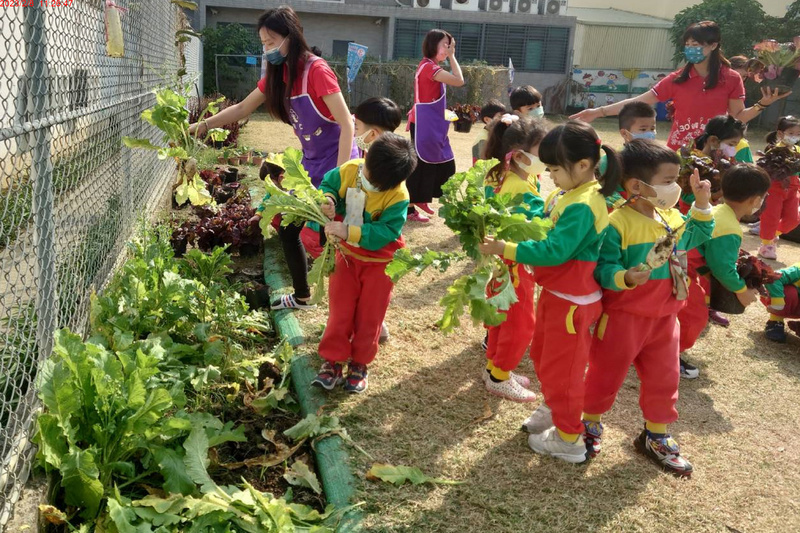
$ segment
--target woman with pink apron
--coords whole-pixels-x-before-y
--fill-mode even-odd
[[[302,162],[315,186],[320,184],[326,172],[357,156],[357,150],[354,143],[354,127],[352,117],[341,93],[336,76],[324,60],[312,54],[303,34],[303,28],[297,15],[290,7],[283,6],[266,11],[258,19],[258,29],[264,48],[263,60],[268,63],[266,77],[259,81],[258,86],[240,103],[227,108],[211,118],[192,125],[190,132],[205,130],[244,119],[265,103],[270,114],[292,127],[301,144],[303,152]],[[272,309],[296,308],[303,309],[314,307],[307,303],[311,295],[307,280],[308,260],[300,235],[303,225],[278,226],[278,232],[294,286],[294,293],[285,295],[272,302]],[[285,148],[276,146],[277,151]]]
[[[406,183],[410,196],[408,219],[413,221],[428,222],[430,218],[418,211],[417,207],[429,214],[434,214],[433,210],[428,204],[434,199],[442,196],[441,186],[455,173],[456,168],[453,154],[448,137],[450,123],[445,116],[446,108],[446,85],[463,86],[464,80],[460,66],[455,57],[455,41],[450,34],[442,30],[435,29],[428,32],[423,42],[423,58],[415,74],[414,105],[409,115],[409,127],[418,157],[418,166]],[[438,64],[448,58],[452,69],[452,73],[443,70]]]

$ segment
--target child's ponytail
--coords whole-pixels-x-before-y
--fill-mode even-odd
[[[508,156],[515,150],[521,149],[526,150],[531,146],[538,145],[546,133],[544,122],[514,115],[506,114],[492,122],[490,126],[491,132],[486,145],[485,159],[495,158],[500,162],[489,171],[488,179],[498,182],[509,165]]]
[[[769,145],[776,144],[778,140],[777,135],[778,134],[777,130],[771,132],[767,135],[765,139],[767,144]]]
[[[505,153],[503,150],[503,137],[508,128],[513,124],[514,120],[512,117],[519,118],[513,115],[506,114],[501,117],[492,121],[489,126],[490,132],[484,150],[483,158],[488,159],[496,159],[500,162],[492,168],[486,178],[496,181],[501,177],[505,169]]]
[[[607,197],[612,195],[617,191],[622,179],[622,166],[615,150],[608,145],[602,144],[601,149],[605,152],[607,159],[607,165],[605,173],[601,176],[599,180],[601,184],[600,193]]]

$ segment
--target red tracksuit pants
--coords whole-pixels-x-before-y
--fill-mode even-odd
[[[597,320],[601,313],[602,307],[600,301],[586,305],[579,305],[554,295],[546,289],[541,292],[536,311],[536,326],[531,347],[531,355],[536,373],[539,379],[544,402],[551,409],[554,425],[564,433],[579,434],[584,430],[582,420],[584,393],[584,378],[591,342],[590,328]]]
[[[492,326],[488,328],[488,348],[485,356],[492,362],[494,366],[504,371],[512,371],[518,366],[524,355],[526,349],[530,346],[535,324],[534,297],[534,291],[535,285],[533,275],[525,269],[523,265],[511,264],[512,278],[516,284],[515,288],[518,301],[509,308],[506,313],[506,320],[498,326]]]
[[[779,181],[773,181],[765,201],[765,208],[760,217],[760,236],[762,240],[773,240],[779,232],[783,234],[792,231],[800,222],[800,216],[798,212],[800,205],[798,190],[800,186],[800,181],[797,176],[792,176],[789,181],[788,188],[784,188]]]
[[[645,419],[650,422],[668,424],[677,420],[678,414],[675,407],[678,397],[678,387],[680,378],[678,345],[679,339],[679,327],[675,314],[657,318],[644,317],[615,310],[602,315],[595,332],[589,358],[589,366],[586,376],[586,391],[583,410],[589,414],[602,414],[610,410],[632,363],[640,379],[640,406]]]
[[[786,285],[784,288],[784,298],[785,302],[784,307],[781,311],[770,310],[771,313],[779,317],[791,319],[796,319],[800,318],[800,295],[798,295],[798,290],[796,286],[792,285]],[[763,298],[761,302],[767,303]]]
[[[679,354],[692,348],[707,325],[709,320],[708,296],[710,292],[710,280],[705,276],[690,273],[691,279],[686,304],[677,315],[680,327],[679,344]]]
[[[377,354],[380,331],[390,300],[393,284],[385,272],[386,262],[363,262],[337,252],[335,269],[329,279],[329,313],[326,327],[319,345],[319,353],[322,358],[331,362],[345,362],[349,360],[361,364],[370,364]]]

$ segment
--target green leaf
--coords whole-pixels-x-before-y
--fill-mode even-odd
[[[466,255],[462,252],[447,253],[445,252],[436,252],[428,249],[422,254],[411,254],[408,248],[400,248],[395,253],[392,260],[387,266],[385,270],[386,274],[390,277],[393,283],[397,283],[401,278],[412,271],[418,275],[428,268],[432,266],[440,272],[445,272],[453,262],[460,261],[466,259]]]
[[[394,466],[386,464],[374,463],[366,475],[368,480],[380,480],[397,485],[401,485],[408,481],[415,485],[427,483],[455,485],[464,483],[462,482],[436,478],[432,478],[426,475],[419,469],[415,467],[403,466]]]
[[[96,516],[103,496],[103,486],[99,479],[99,471],[93,454],[89,451],[75,449],[62,458],[62,464],[60,470],[62,478],[61,485],[64,489],[65,503],[85,509],[81,515],[88,518]]]
[[[321,301],[325,294],[325,280],[333,271],[335,267],[335,262],[336,246],[332,240],[328,240],[321,255],[315,259],[307,277],[309,284],[313,289],[312,297],[309,303],[313,304],[317,304]]]
[[[209,440],[204,428],[200,427],[195,427],[189,435],[183,445],[186,452],[184,459],[187,474],[196,484],[201,485],[201,490],[205,492],[212,490],[216,485],[210,477],[207,471],[207,467],[209,463],[208,455],[209,445]]]
[[[68,447],[66,435],[62,431],[59,425],[58,417],[49,413],[38,414],[37,421],[37,426],[38,430],[34,440],[39,446],[38,456],[48,465],[54,468],[60,468],[61,464],[61,458],[68,453]]]
[[[305,438],[312,438],[327,434],[342,427],[341,426],[338,417],[326,415],[318,416],[314,414],[308,414],[306,417],[295,425],[283,432],[288,437],[295,441],[298,441]]]
[[[128,506],[124,506],[114,498],[109,498],[107,501],[109,515],[111,518],[119,533],[153,533],[152,527],[147,524],[134,525],[133,522],[138,521],[138,517],[134,509]]]
[[[315,473],[311,471],[306,463],[298,460],[293,463],[291,467],[285,471],[283,478],[291,485],[306,487],[312,489],[316,494],[321,494],[322,490],[318,479]]]
[[[122,138],[124,145],[129,148],[137,148],[141,149],[158,150],[162,147],[154,146],[148,139],[134,138],[126,136]]]
[[[213,128],[208,131],[208,135],[213,141],[217,142],[221,142],[225,140],[228,136],[230,132],[227,130],[219,128]]]
[[[186,468],[183,455],[173,449],[159,446],[153,450],[153,455],[155,460],[161,469],[161,473],[165,480],[163,488],[169,493],[188,495],[192,494],[195,490],[195,484],[188,474]]]
[[[192,1],[188,0],[170,0],[171,3],[183,8],[191,10],[197,10],[198,4]]]
[[[189,156],[187,152],[184,148],[180,147],[170,147],[166,148],[158,148],[158,159],[163,160],[171,158],[187,159]]]

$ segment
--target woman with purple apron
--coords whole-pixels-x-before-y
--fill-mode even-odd
[[[205,130],[244,119],[265,103],[270,114],[292,127],[301,144],[303,152],[302,162],[315,186],[320,184],[326,172],[357,156],[357,150],[354,143],[354,127],[352,117],[341,93],[336,76],[324,60],[312,54],[303,34],[303,28],[296,14],[290,7],[283,6],[267,11],[258,18],[258,30],[265,50],[263,60],[268,62],[266,77],[259,81],[258,86],[241,102],[224,110],[210,118],[192,126],[190,132]],[[307,280],[308,264],[307,254],[300,238],[302,225],[279,226],[278,232],[294,286],[294,293],[285,295],[272,302],[272,309],[296,308],[303,309],[313,307],[307,303],[311,295]]]
[[[435,29],[428,32],[423,42],[423,51],[424,59],[420,62],[415,76],[414,105],[409,115],[409,127],[418,157],[417,168],[407,181],[411,204],[408,213],[409,221],[428,222],[429,218],[417,210],[417,207],[430,214],[435,213],[429,205],[433,198],[439,198],[442,194],[441,187],[456,171],[453,153],[449,143],[448,134],[450,123],[445,116],[446,108],[446,85],[458,87],[464,84],[463,74],[455,56],[455,41],[450,34],[442,30]],[[448,58],[452,69],[452,73],[443,70],[438,64]]]

